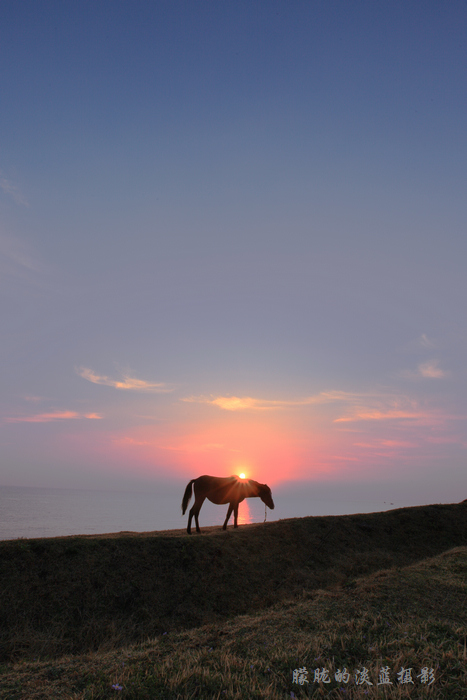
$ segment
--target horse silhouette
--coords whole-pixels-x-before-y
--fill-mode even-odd
[[[233,511],[234,515],[234,527],[238,528],[238,504],[248,497],[259,497],[269,508],[274,509],[274,504],[270,488],[251,479],[243,480],[236,476],[226,477],[216,477],[204,475],[190,481],[186,488],[181,507],[184,516],[191,497],[194,483],[195,502],[189,513],[187,532],[191,535],[191,523],[194,516],[196,525],[196,532],[200,532],[198,516],[203,503],[206,498],[215,504],[229,504],[226,520],[223,525],[223,530],[226,530],[228,521]]]

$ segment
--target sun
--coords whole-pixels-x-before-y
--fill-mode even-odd
[[[239,479],[245,479],[246,477],[245,478],[245,473],[241,472],[243,473],[240,473],[239,477],[241,478]]]

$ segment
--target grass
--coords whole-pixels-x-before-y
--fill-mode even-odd
[[[208,527],[200,537],[178,531],[133,536],[127,535],[21,540],[0,543],[1,639],[0,698],[88,700],[118,698],[135,700],[297,698],[467,698],[467,505],[424,506],[366,515],[294,519],[223,532]],[[396,682],[400,668],[412,668],[413,685]],[[309,684],[293,683],[293,670],[307,667]],[[377,686],[380,668],[389,667],[392,686]],[[367,668],[372,685],[355,683],[355,672]],[[417,676],[423,668],[433,669],[434,682],[423,684]],[[315,669],[327,670],[331,683],[313,682]],[[348,683],[336,682],[334,673],[345,668],[352,675]]]

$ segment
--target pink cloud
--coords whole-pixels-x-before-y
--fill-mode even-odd
[[[91,369],[80,367],[75,370],[81,377],[95,384],[104,385],[123,390],[130,390],[154,392],[169,392],[174,390],[166,384],[161,382],[157,383],[137,379],[128,375],[124,375],[123,380],[115,380],[103,375],[98,375]]]
[[[409,419],[410,420],[425,420],[429,422],[433,421],[433,415],[427,412],[415,412],[400,410],[391,410],[387,411],[375,410],[357,410],[353,414],[335,419],[334,422],[372,421],[397,420]]]
[[[98,413],[82,414],[72,411],[57,411],[49,413],[43,413],[30,416],[7,417],[5,422],[12,423],[26,422],[31,423],[42,423],[74,419],[80,419],[84,418],[93,420],[102,418]]]

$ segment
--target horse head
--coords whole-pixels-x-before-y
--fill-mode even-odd
[[[260,484],[259,495],[261,499],[270,509],[274,509],[274,503],[272,497],[272,493],[270,487],[265,484]]]

